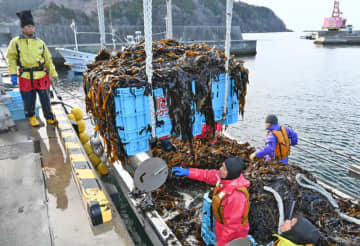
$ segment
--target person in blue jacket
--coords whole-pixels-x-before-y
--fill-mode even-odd
[[[298,137],[296,132],[292,130],[285,126],[280,126],[278,123],[278,119],[275,115],[271,114],[266,117],[265,121],[267,132],[265,140],[265,145],[264,149],[259,150],[255,152],[250,155],[250,159],[253,160],[256,158],[263,158],[264,156],[266,162],[272,159],[288,165],[288,158],[290,154],[290,146],[295,146],[298,142]]]

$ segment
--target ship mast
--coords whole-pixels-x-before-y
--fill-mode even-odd
[[[340,17],[342,13],[340,12],[339,1],[340,0],[335,0],[334,2],[334,6],[333,10],[332,17]]]

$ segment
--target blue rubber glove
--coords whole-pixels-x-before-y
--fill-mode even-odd
[[[174,167],[173,169],[172,167],[172,172],[177,176],[189,176],[189,169],[187,169],[180,167]]]
[[[17,86],[17,75],[11,75],[11,80],[13,87]]]

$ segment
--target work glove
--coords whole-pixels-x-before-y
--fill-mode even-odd
[[[11,80],[13,87],[17,86],[17,75],[13,74],[15,75],[11,75]]]
[[[56,86],[58,81],[58,77],[52,77],[53,85]]]
[[[251,161],[255,160],[256,157],[257,159],[256,152],[255,152],[251,154],[249,158],[251,159],[249,160],[253,160]]]
[[[187,169],[180,167],[173,167],[171,171],[177,176],[189,176],[189,169]]]

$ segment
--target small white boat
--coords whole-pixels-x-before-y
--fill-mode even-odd
[[[62,55],[65,60],[64,64],[71,67],[72,71],[77,72],[75,73],[80,73],[84,72],[87,68],[86,65],[92,63],[92,62],[96,56],[96,54],[78,51],[69,49],[61,48],[56,48],[57,51]]]

